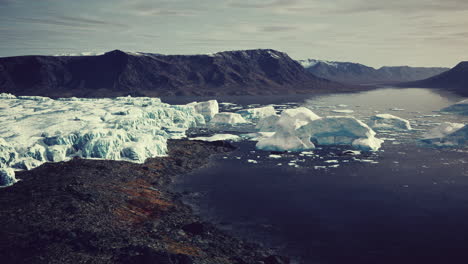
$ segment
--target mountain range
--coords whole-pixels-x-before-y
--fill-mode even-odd
[[[18,95],[35,95],[55,97],[75,96],[80,97],[107,97],[128,95],[143,96],[202,95],[244,95],[298,93],[307,93],[352,90],[356,88],[317,77],[305,69],[296,61],[292,59],[285,53],[268,49],[256,49],[258,50],[230,51],[206,55],[166,55],[146,53],[132,53],[116,50],[99,55],[81,56],[21,56],[0,58],[0,92],[12,93]]]
[[[449,68],[435,67],[418,67],[400,66],[390,67],[386,66],[378,69],[357,63],[327,61],[311,59],[299,60],[300,64],[315,76],[343,83],[356,84],[387,84],[412,81],[424,79],[428,78],[449,70]]]
[[[404,87],[415,87],[434,88],[438,88],[450,91],[455,92],[463,96],[468,96],[468,61],[463,61],[465,62],[461,62],[453,68],[448,71],[444,72],[440,74],[423,80],[416,81],[399,84],[399,86]]]

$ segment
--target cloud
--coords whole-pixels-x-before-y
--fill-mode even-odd
[[[348,13],[373,12],[377,11],[382,12],[417,13],[432,12],[463,11],[468,9],[468,1],[464,0],[400,0],[386,1],[364,0],[354,0],[345,2],[344,3],[336,6],[340,6],[336,9],[343,13]]]
[[[249,2],[240,3],[239,1],[230,1],[229,6],[233,7],[242,8],[270,8],[287,7],[296,5],[299,1],[297,0],[273,0],[275,1],[265,2],[259,2],[255,3]]]
[[[280,32],[293,31],[298,29],[298,27],[290,26],[266,26],[261,28],[260,27],[260,31],[267,32]]]
[[[95,29],[95,26],[99,25],[104,26],[127,27],[127,25],[119,23],[110,22],[102,20],[91,19],[87,18],[66,16],[58,16],[56,17],[34,18],[30,18],[24,17],[14,18],[14,20],[18,22],[38,24],[49,25],[78,28],[85,29]]]

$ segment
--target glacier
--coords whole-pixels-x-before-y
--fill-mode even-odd
[[[370,118],[369,126],[376,130],[384,130],[388,129],[395,130],[412,130],[411,124],[408,120],[389,114],[379,114],[375,115]]]
[[[0,162],[1,176],[0,185],[7,185],[15,182],[13,170],[28,170],[36,167],[46,162],[56,162],[65,161],[75,157],[94,159],[104,159],[121,160],[142,163],[148,158],[167,155],[167,140],[185,137],[185,131],[189,128],[206,125],[206,120],[216,115],[219,110],[217,101],[200,102],[183,105],[171,105],[164,103],[158,98],[136,97],[120,97],[108,99],[64,98],[54,99],[36,96],[16,96],[9,94],[0,94]]]

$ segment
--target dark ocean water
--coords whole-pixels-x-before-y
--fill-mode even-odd
[[[441,114],[436,111],[461,99],[452,95],[441,95],[425,89],[412,89],[402,90],[388,89],[357,94],[335,95],[295,101],[308,107],[321,116],[332,114],[334,109],[348,109],[354,111],[353,115],[365,120],[376,112],[389,113],[409,119],[416,131],[401,133],[389,131],[379,133],[378,137],[387,139],[380,151],[353,156],[341,155],[345,147],[326,147],[314,150],[310,153],[286,153],[280,158],[270,158],[271,153],[255,150],[255,142],[246,141],[234,143],[239,149],[228,155],[214,157],[209,166],[179,178],[174,186],[176,190],[186,193],[185,199],[203,218],[236,235],[264,244],[296,257],[297,263],[468,263],[468,152],[466,148],[452,149],[438,149],[420,144],[417,140],[424,132],[441,122],[448,121],[466,122],[466,117]],[[235,102],[245,106],[254,102],[251,97],[247,103]]]

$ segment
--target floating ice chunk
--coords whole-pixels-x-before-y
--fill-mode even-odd
[[[379,149],[383,141],[374,137],[375,133],[372,129],[361,121],[353,117],[347,117],[340,116],[336,117],[327,117],[316,120],[300,128],[298,131],[302,138],[307,137],[319,145],[351,145],[362,150],[366,150],[375,151]]]
[[[194,107],[195,111],[200,114],[204,117],[206,121],[210,121],[215,115],[219,113],[219,105],[217,101],[215,100],[209,100],[211,101],[201,102],[193,102],[187,105]]]
[[[257,164],[258,162],[258,161],[250,159],[248,159],[247,162],[250,163]]]
[[[267,157],[274,159],[279,159],[283,157],[280,155],[272,154]]]
[[[260,139],[270,137],[274,135],[274,132],[258,132],[254,133],[242,134],[241,137],[251,141],[259,141]]]
[[[342,113],[347,114],[354,113],[354,112],[353,110],[345,109],[340,109],[336,110],[332,110],[332,112],[337,113]]]
[[[374,129],[380,130],[384,129],[405,130],[410,130],[412,129],[409,121],[399,117],[393,115],[387,114],[379,114],[372,117],[371,117],[369,125]]]
[[[340,161],[336,160],[327,160],[323,162],[327,163],[337,163]]]
[[[260,119],[257,124],[255,128],[259,130],[257,131],[266,132],[274,132],[276,129],[276,125],[280,118],[280,116],[275,114],[276,115],[271,115]]]
[[[342,155],[347,155],[351,156],[360,155],[361,153],[361,151],[353,150],[346,150],[342,152]]]
[[[200,137],[190,138],[190,140],[197,140],[210,142],[217,141],[221,141],[225,140],[232,141],[239,141],[241,138],[239,136],[231,134],[219,134],[208,137]]]
[[[307,108],[303,107],[292,109],[287,109],[283,111],[279,119],[276,123],[275,134],[271,137],[261,139],[256,145],[258,149],[273,151],[283,151],[287,150],[292,151],[301,151],[314,148],[314,146],[307,137],[301,138],[298,136],[297,129],[307,124],[312,121],[321,118]]]
[[[217,114],[211,119],[210,124],[213,125],[232,125],[243,124],[248,123],[241,115],[236,113],[223,112]]]
[[[456,123],[452,123],[446,122],[436,127],[424,134],[421,140],[423,142],[437,146],[462,146],[467,144],[468,140],[468,126],[464,124]]]
[[[366,151],[378,151],[376,150],[380,149],[381,145],[384,141],[375,137],[371,136],[372,137],[365,138],[361,138],[357,139],[352,142],[352,146],[358,149]]]
[[[464,100],[459,102],[455,104],[445,108],[440,111],[446,112],[450,112],[462,115],[468,115],[468,99],[466,99]]]
[[[15,173],[13,169],[9,168],[0,168],[0,186],[8,186],[13,184],[17,181],[15,177]]]
[[[269,116],[274,116],[276,115],[276,111],[273,106],[267,106],[265,107],[255,108],[240,110],[235,113],[237,113],[247,120],[251,120],[255,121]]]
[[[396,108],[392,108],[389,110],[394,111],[405,111],[405,109],[398,108],[394,107]]]

